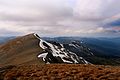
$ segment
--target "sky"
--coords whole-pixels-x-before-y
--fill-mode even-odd
[[[40,35],[41,36],[47,37],[62,36],[69,36],[96,37],[120,37],[120,0],[0,0],[0,36],[14,36],[25,35],[31,33],[36,33]]]

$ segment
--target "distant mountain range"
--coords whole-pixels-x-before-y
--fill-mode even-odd
[[[79,48],[77,49],[72,49],[73,53],[74,52],[78,55],[83,55],[81,56],[83,57],[90,62],[94,64],[106,64],[115,65],[119,65],[120,63],[120,40],[119,36],[118,38],[106,38],[102,37],[98,38],[92,38],[76,37],[61,37],[51,38],[45,37],[42,39],[49,41],[53,41],[62,43],[67,45],[68,44],[69,44],[74,41],[83,46],[89,49],[89,51],[93,53],[95,55],[93,56],[88,56],[84,54],[85,52],[82,54],[81,53]],[[71,48],[68,46],[67,48],[71,50]]]
[[[8,41],[15,38],[15,36],[11,36],[9,37],[0,37],[0,44],[6,43]]]
[[[30,34],[28,35],[16,37],[1,37],[0,40],[1,45],[0,46],[0,66],[10,65],[29,64],[39,64],[44,63],[42,64],[60,63],[79,64],[93,64],[112,65],[120,65],[120,38],[92,38],[74,37],[57,37],[53,38],[45,37],[40,37],[36,34]]]
[[[97,38],[90,38],[76,37],[64,37],[50,38],[44,38],[46,37],[42,38],[49,41],[56,41],[62,43],[69,43],[73,41],[83,42],[81,43],[85,45],[90,48],[91,48],[92,52],[96,53],[95,54],[95,55],[100,56],[107,56],[116,57],[120,57],[120,38],[119,37],[117,38],[103,38],[105,37]]]

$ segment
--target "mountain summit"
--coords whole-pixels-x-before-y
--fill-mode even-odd
[[[48,64],[55,63],[63,63],[80,64],[78,63],[85,64],[90,64],[90,62],[85,59],[81,56],[76,53],[73,52],[68,49],[67,46],[73,48],[77,49],[81,49],[82,46],[77,44],[77,43],[73,41],[72,43],[67,45],[57,42],[53,41],[54,42],[50,41],[46,41],[42,39],[36,34],[29,34],[29,35],[18,37],[12,40],[11,40],[0,46],[0,65],[4,66],[7,65],[11,65],[28,64],[37,64],[44,63]],[[93,55],[91,52],[90,55]]]

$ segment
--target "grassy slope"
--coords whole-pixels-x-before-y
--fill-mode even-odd
[[[39,40],[32,34],[27,35],[22,37],[19,37],[8,42],[7,43],[0,46],[0,66],[12,65],[25,64],[27,63],[28,65],[28,63],[33,64],[38,64],[40,60],[37,59],[37,55],[42,52],[42,50],[39,46],[38,43],[39,45]]]

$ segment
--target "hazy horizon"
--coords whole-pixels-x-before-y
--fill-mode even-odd
[[[6,0],[0,0],[0,36],[20,36],[25,35],[31,33],[36,33],[43,37],[55,37],[70,36],[77,37],[75,36],[82,37],[120,37],[120,8],[119,10],[120,4],[120,0],[74,0],[12,0],[14,1]]]
[[[120,38],[120,36],[43,36],[39,34],[38,35],[42,38]],[[3,37],[4,38],[11,37],[15,38],[16,37],[23,36],[31,34],[34,34],[32,33],[26,33],[28,34],[15,35],[6,35],[0,36],[2,38]]]

